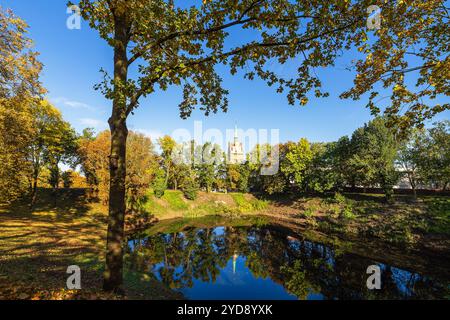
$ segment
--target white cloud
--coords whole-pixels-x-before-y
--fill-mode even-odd
[[[87,109],[91,110],[95,109],[91,106],[87,104],[82,102],[76,101],[63,97],[59,97],[55,98],[50,98],[49,101],[54,104],[56,105],[65,106],[72,108],[79,109]]]
[[[150,138],[154,142],[156,142],[157,139],[164,136],[164,135],[161,131],[155,130],[139,129],[135,129],[132,131],[139,133],[140,133]]]
[[[79,119],[80,124],[89,127],[99,130],[106,129],[108,126],[108,124],[104,121],[99,120],[91,118],[81,118],[83,119]]]

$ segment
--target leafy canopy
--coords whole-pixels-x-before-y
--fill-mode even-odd
[[[375,113],[379,113],[380,89],[391,91],[391,104],[385,109],[390,119],[403,125],[418,124],[449,107],[448,103],[442,105],[424,102],[424,98],[433,99],[440,95],[449,95],[448,69],[450,71],[448,11],[443,0],[415,1],[379,1],[382,12],[381,28],[372,32],[367,27],[367,8],[375,3],[371,0],[354,1],[331,0],[326,2],[315,0],[308,1],[230,0],[205,0],[189,7],[182,1],[144,0],[80,0],[81,14],[113,48],[127,49],[126,68],[137,62],[138,77],[125,82],[111,79],[105,71],[104,82],[96,86],[110,99],[119,98],[127,104],[122,110],[124,118],[138,106],[140,98],[154,92],[158,87],[164,90],[171,85],[183,86],[183,99],[179,107],[183,118],[188,117],[197,105],[207,114],[228,108],[227,90],[222,86],[222,79],[217,70],[218,65],[226,66],[233,75],[240,70],[248,80],[258,77],[281,93],[286,92],[290,104],[307,105],[309,92],[318,97],[327,96],[315,70],[322,67],[334,66],[336,59],[350,49],[358,48],[361,53],[352,67],[356,69],[355,86],[342,94],[343,98],[360,99],[365,93],[370,93],[368,107]],[[291,62],[297,65],[295,75],[286,77],[270,70],[274,63],[285,64]],[[418,74],[416,83],[408,86],[405,75],[411,72]]]

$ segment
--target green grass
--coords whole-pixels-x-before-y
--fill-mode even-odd
[[[425,197],[423,200],[428,208],[428,212],[431,217],[431,222],[429,226],[428,231],[434,233],[440,233],[450,235],[450,197]]]
[[[167,190],[162,198],[164,200],[169,204],[169,208],[175,211],[187,210],[189,208],[187,204],[183,199],[183,195],[181,191],[177,191]]]
[[[60,190],[56,195],[50,190],[39,190],[38,200],[32,211],[29,207],[28,203],[0,204],[0,297],[7,299],[85,299],[112,298],[101,292],[102,282],[102,273],[104,269],[104,256],[106,244],[107,218],[107,208],[99,204],[88,203],[84,192],[73,190]],[[134,287],[137,280],[130,284],[126,279],[124,286],[130,299],[145,297],[151,299],[171,298],[174,294],[154,280],[146,281],[148,291],[135,292]],[[83,291],[73,292],[66,289],[67,269],[71,265],[79,265],[82,271],[82,281]]]
[[[189,209],[188,205],[183,199],[183,194],[179,191],[167,190],[164,195],[161,199],[157,199],[152,190],[147,191],[146,201],[144,207],[144,208],[148,213],[154,215],[155,217],[162,218],[169,211],[181,211]],[[166,206],[163,205],[164,201],[168,205]]]
[[[212,193],[206,194],[193,201],[186,200],[181,191],[167,190],[163,196],[158,200],[150,189],[147,194],[146,201],[144,205],[145,210],[150,214],[160,219],[167,219],[184,217],[187,218],[196,218],[211,215],[218,215],[228,217],[236,217],[246,213],[255,213],[267,209],[270,203],[265,200],[260,200],[241,193],[234,193],[226,195],[220,194],[216,195]]]
[[[205,203],[198,205],[198,206],[187,211],[184,216],[187,218],[195,218],[203,216],[212,215],[220,216],[233,217],[240,214],[239,208],[230,207],[221,203],[217,203],[209,202]]]
[[[159,217],[165,213],[165,208],[156,202],[156,198],[152,192],[153,191],[149,191],[147,195],[147,198],[145,203],[144,208],[147,212],[158,217]]]
[[[303,216],[307,218],[311,218],[315,215],[316,211],[314,208],[308,208],[301,213],[302,215]]]
[[[255,211],[259,211],[264,210],[268,207],[269,203],[268,201],[264,200],[254,199],[250,200],[246,198],[244,194],[240,193],[232,193],[230,194],[236,204],[238,208],[241,213],[245,213]]]
[[[395,195],[395,203],[386,203],[381,195],[363,194],[336,194],[323,197],[304,197],[297,201],[301,204],[302,210],[298,216],[305,218],[309,227],[322,231],[329,234],[336,233],[343,233],[378,238],[390,243],[414,246],[423,242],[431,235],[444,239],[450,235],[450,197],[440,196],[421,196],[416,202],[411,196]]]

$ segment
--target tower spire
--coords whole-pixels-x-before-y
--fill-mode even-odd
[[[239,140],[238,127],[236,123],[235,127],[234,138],[232,142],[229,142],[228,149],[228,159],[230,163],[235,164],[242,164],[244,161],[244,159],[243,144],[239,142]]]
[[[233,258],[233,274],[236,274],[236,264],[238,256],[238,254],[236,253],[234,253]]]

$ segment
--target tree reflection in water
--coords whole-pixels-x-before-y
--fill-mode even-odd
[[[219,298],[226,299],[246,298],[281,299],[291,298],[306,299],[316,298],[330,299],[444,299],[449,297],[449,279],[438,275],[426,275],[399,269],[389,265],[378,263],[382,271],[382,290],[368,290],[366,286],[366,269],[377,262],[351,253],[345,253],[322,244],[313,242],[288,233],[284,230],[270,226],[263,227],[243,227],[193,228],[170,234],[160,234],[139,239],[130,240],[128,244],[128,266],[131,270],[154,275],[170,288],[180,290],[189,298],[218,298],[210,288],[222,285],[225,273],[230,271],[238,277],[244,274],[234,288],[229,287]],[[256,291],[256,281],[264,281],[264,292]],[[210,294],[203,291],[210,290]]]

